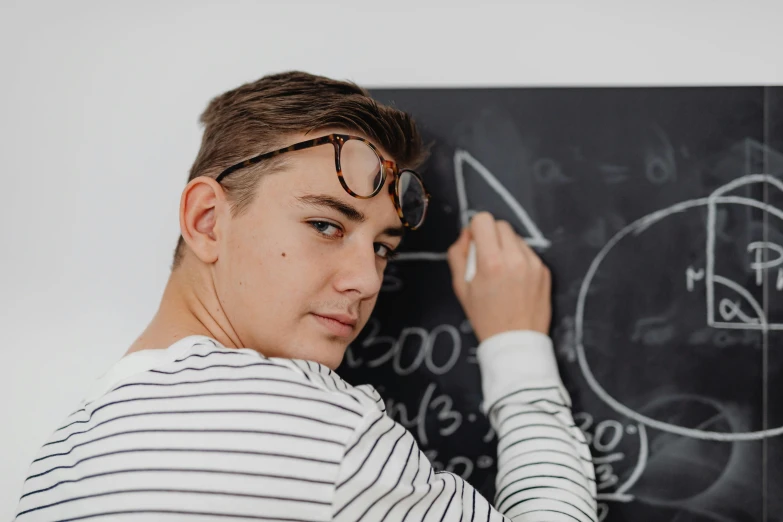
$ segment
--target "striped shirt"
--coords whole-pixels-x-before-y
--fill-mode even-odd
[[[502,332],[482,343],[478,351],[484,394],[483,409],[499,436],[497,490],[494,506],[458,475],[435,471],[410,432],[386,414],[383,400],[371,385],[351,386],[325,366],[309,361],[265,357],[254,350],[227,348],[206,336],[187,336],[166,349],[136,351],[123,357],[97,382],[82,404],[45,443],[29,469],[16,515],[19,522],[67,520],[222,521],[232,520],[347,521],[596,521],[595,481],[589,450],[571,415],[569,397],[561,382],[549,338],[531,331]]]

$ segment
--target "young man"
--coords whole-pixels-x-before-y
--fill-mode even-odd
[[[158,313],[125,355],[95,385],[82,404],[51,437],[32,464],[18,508],[17,521],[82,520],[129,520],[438,521],[447,520],[596,521],[595,485],[589,450],[571,417],[569,397],[560,380],[548,332],[551,312],[549,272],[510,226],[485,213],[476,216],[448,251],[454,289],[481,343],[477,352],[483,379],[485,409],[499,437],[497,491],[494,507],[457,475],[434,471],[409,432],[386,415],[380,395],[368,385],[352,387],[333,372],[371,314],[381,287],[384,270],[406,229],[422,225],[428,198],[418,175],[409,170],[424,158],[420,137],[409,115],[378,104],[356,85],[297,72],[268,76],[214,98],[203,115],[204,137],[180,203],[181,238]],[[477,247],[477,274],[470,283],[464,281],[470,239]]]

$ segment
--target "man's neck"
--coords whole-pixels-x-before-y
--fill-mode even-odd
[[[181,265],[171,273],[162,297],[159,309],[147,327],[129,348],[126,354],[145,349],[164,349],[178,340],[191,335],[204,335],[213,338],[226,347],[236,347],[241,344],[223,314],[211,314],[208,310],[221,310],[210,278],[204,274],[203,267],[194,267],[192,261],[186,257]]]

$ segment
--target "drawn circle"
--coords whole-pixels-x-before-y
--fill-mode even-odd
[[[624,416],[648,427],[670,433],[692,438],[727,442],[757,440],[783,434],[783,426],[763,430],[742,432],[724,432],[686,427],[670,422],[660,420],[638,412],[622,403],[610,394],[597,380],[590,365],[587,360],[584,337],[585,307],[591,285],[602,262],[617,244],[626,237],[632,234],[637,235],[670,215],[675,215],[687,210],[714,204],[738,204],[768,210],[762,203],[752,199],[733,196],[714,196],[690,200],[683,202],[645,216],[624,227],[609,240],[592,262],[582,282],[578,297],[575,318],[575,342],[577,359],[585,380],[596,395],[611,408]]]

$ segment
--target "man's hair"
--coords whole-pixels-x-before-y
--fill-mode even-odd
[[[403,168],[414,168],[426,159],[427,152],[413,119],[406,113],[374,101],[366,90],[351,82],[335,80],[298,71],[293,71],[265,76],[220,95],[211,100],[200,119],[204,129],[200,150],[190,171],[188,181],[200,176],[215,178],[226,168],[252,156],[288,145],[286,141],[293,134],[307,133],[334,127],[361,134],[382,148]],[[232,216],[237,217],[247,210],[255,197],[260,177],[277,169],[285,163],[285,154],[251,167],[241,169],[221,181],[230,202]],[[174,255],[172,270],[180,266],[185,250],[185,242],[180,234]]]

